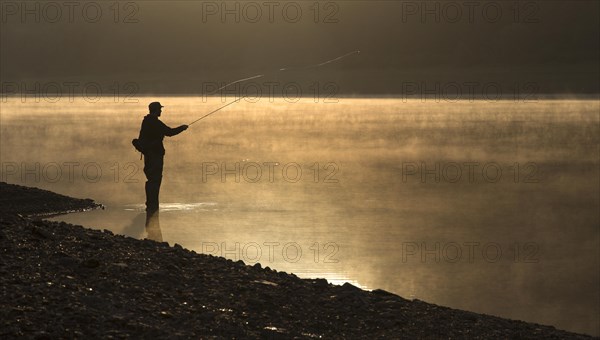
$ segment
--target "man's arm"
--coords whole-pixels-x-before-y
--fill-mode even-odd
[[[174,136],[184,131],[188,128],[188,125],[182,125],[176,128],[171,128],[167,126],[167,125],[160,121],[159,120],[161,127],[162,133],[166,136],[170,136],[168,137]]]

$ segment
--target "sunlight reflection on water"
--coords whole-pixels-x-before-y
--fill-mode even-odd
[[[201,202],[197,203],[160,203],[160,212],[173,211],[190,211],[194,210],[201,211],[207,211],[211,210],[213,211],[218,210],[217,206],[218,204],[214,202]],[[124,206],[124,210],[131,211],[145,211],[145,204],[130,204]]]
[[[129,142],[136,136],[147,104],[95,103],[22,103],[18,100],[2,104],[1,135],[2,179],[8,182],[44,188],[75,197],[93,198],[107,209],[54,218],[140,238],[156,238],[194,250],[294,273],[305,278],[326,278],[329,282],[390,291],[407,298],[414,298],[446,306],[551,325],[570,330],[599,334],[599,221],[598,100],[551,100],[525,104],[508,101],[443,103],[385,99],[342,99],[336,104],[315,103],[311,100],[248,103],[243,101],[199,123],[182,134],[165,140],[166,153],[159,220],[150,231],[145,228],[143,163]],[[162,120],[172,126],[184,124],[223,104],[218,98],[174,98],[150,98],[165,104]],[[497,165],[502,169],[500,180],[491,183],[477,171],[477,179],[471,183],[467,167],[455,183],[451,166],[431,176],[437,167],[468,162]],[[425,183],[420,172],[406,166],[425,166]],[[67,164],[77,164],[70,173]]]

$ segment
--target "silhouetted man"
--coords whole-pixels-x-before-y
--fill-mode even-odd
[[[156,212],[159,207],[159,193],[162,179],[163,163],[165,151],[163,144],[163,140],[165,136],[174,136],[186,130],[189,125],[182,125],[176,128],[170,128],[157,118],[161,115],[163,105],[158,102],[153,102],[149,104],[149,114],[144,117],[141,127],[139,139],[144,145],[144,172],[147,178],[145,186],[146,198],[146,212]]]

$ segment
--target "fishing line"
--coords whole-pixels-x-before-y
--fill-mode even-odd
[[[306,66],[302,67],[284,67],[274,72],[292,71],[295,70],[303,70],[313,68],[317,68],[340,60],[354,54],[360,54],[360,50],[356,50],[330,60],[316,64]],[[211,95],[231,85],[245,81],[265,77],[265,73],[233,81],[217,89],[209,94]]]
[[[304,69],[315,68],[323,66],[337,61],[347,57],[354,54],[360,54],[360,50],[356,50],[330,60],[320,63],[303,67],[295,67],[297,68],[290,67],[286,68],[282,68],[278,71],[288,71],[296,69]]]
[[[326,65],[340,60],[352,55],[356,54],[360,54],[360,50],[356,50],[345,54],[330,60],[316,64],[306,66],[302,67],[284,67],[274,72],[282,72],[287,71],[302,70],[321,67]],[[217,89],[208,95],[212,95],[223,89],[235,84],[250,80],[261,78],[267,76],[264,74],[257,75],[233,81]],[[242,99],[248,97],[246,96],[241,97],[216,109],[194,121],[187,125],[191,125],[215,113],[228,106],[238,102]]]

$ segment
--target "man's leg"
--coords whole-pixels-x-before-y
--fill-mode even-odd
[[[163,155],[146,155],[144,159],[144,172],[147,178],[147,181],[145,186],[146,196],[146,211],[157,211],[159,207],[159,193],[162,180],[163,162]]]

